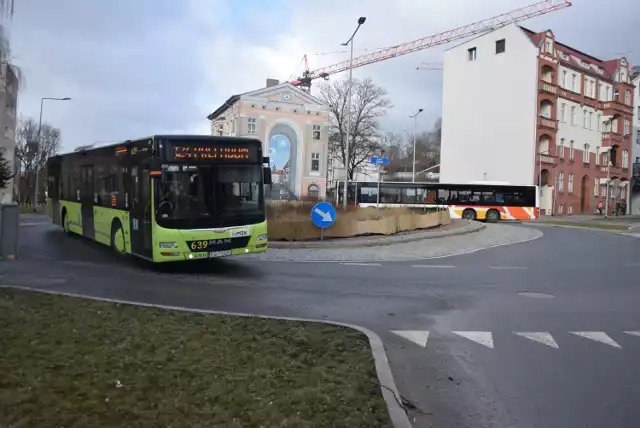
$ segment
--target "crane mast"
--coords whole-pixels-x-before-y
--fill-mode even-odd
[[[571,6],[571,2],[566,0],[545,0],[534,4],[457,28],[405,43],[389,47],[354,58],[351,66],[349,60],[311,71],[307,68],[301,77],[289,83],[299,87],[304,90],[309,91],[313,80],[320,78],[328,79],[329,76],[347,70],[351,67],[356,68],[397,57],[454,41],[467,38],[491,30],[497,29],[513,23],[542,15]]]

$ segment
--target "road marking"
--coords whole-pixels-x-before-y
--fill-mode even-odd
[[[580,331],[578,332],[569,332],[572,334],[603,343],[613,347],[620,348],[622,347],[604,332],[598,331]]]
[[[531,340],[545,345],[553,348],[558,349],[559,347],[552,335],[548,332],[512,332],[516,335],[524,337]]]
[[[429,331],[407,330],[399,330],[391,331],[391,332],[408,340],[424,348],[426,345],[429,335]]]
[[[451,265],[411,265],[412,268],[441,268],[448,269],[455,268],[455,266]]]
[[[523,266],[489,266],[490,269],[503,270],[518,270],[529,269],[529,267]]]
[[[624,333],[631,335],[632,335],[640,337],[640,331],[624,331]]]
[[[626,267],[640,267],[640,263],[627,263],[623,265]]]
[[[356,266],[381,266],[381,264],[379,263],[367,263],[349,262],[343,262],[345,263],[340,263],[341,265]]]
[[[492,334],[491,332],[483,331],[453,331],[453,333],[466,338],[475,342],[482,345],[492,349],[494,348],[494,344]]]

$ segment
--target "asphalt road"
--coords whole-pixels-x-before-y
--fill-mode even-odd
[[[0,265],[2,283],[168,305],[237,312],[336,320],[361,325],[377,332],[384,342],[399,391],[425,412],[411,411],[415,427],[582,427],[635,427],[640,419],[640,355],[640,239],[605,232],[545,227],[543,237],[527,243],[489,249],[466,255],[410,262],[312,263],[272,262],[229,259],[195,265],[156,267],[112,255],[109,249],[80,238],[71,238],[47,223],[45,218],[32,217],[22,220],[20,259]]]

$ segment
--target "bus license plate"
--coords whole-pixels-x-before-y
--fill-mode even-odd
[[[209,252],[209,257],[213,258],[214,257],[218,257],[231,256],[232,254],[232,250],[226,250],[222,251],[217,251]]]

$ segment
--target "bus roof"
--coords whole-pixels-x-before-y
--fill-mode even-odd
[[[238,141],[255,141],[260,142],[260,140],[256,138],[244,137],[218,136],[195,134],[156,134],[147,137],[130,139],[124,141],[108,142],[100,142],[76,147],[73,151],[57,154],[51,157],[70,155],[75,153],[98,149],[113,147],[134,142],[152,139],[159,139],[166,138],[186,140],[191,139],[195,140],[202,139],[225,141],[231,140]]]

